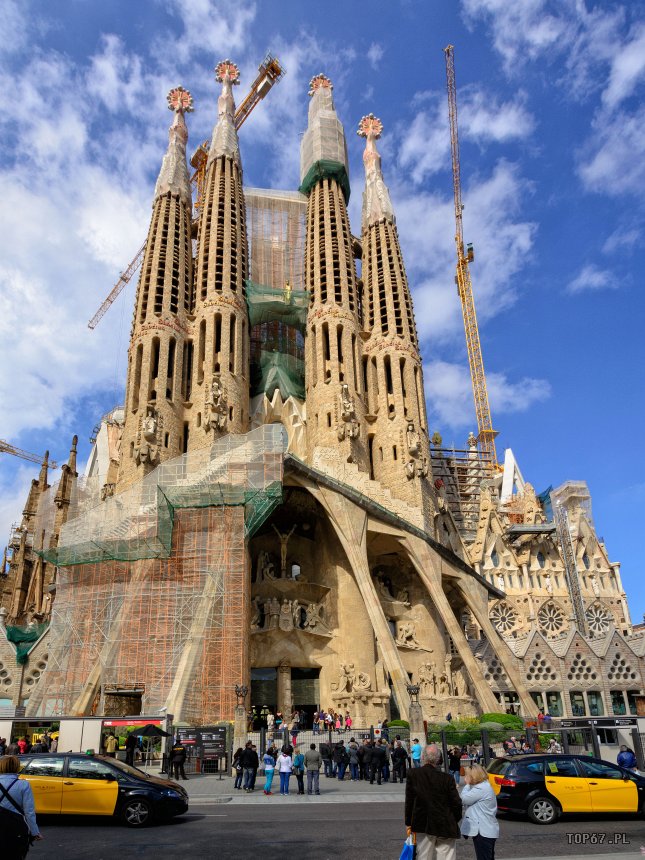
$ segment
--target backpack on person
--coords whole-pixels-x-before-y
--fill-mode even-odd
[[[15,849],[16,856],[25,857],[34,840],[31,834],[22,807],[9,793],[6,787],[0,783],[0,793],[17,811],[13,812],[0,805],[0,829],[5,847]],[[19,780],[17,779],[10,785],[9,790]]]

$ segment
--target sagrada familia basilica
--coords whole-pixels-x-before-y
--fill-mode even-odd
[[[99,423],[85,476],[76,474],[76,439],[58,480],[50,486],[47,462],[31,487],[21,522],[12,533],[3,571],[0,622],[0,700],[26,707],[27,716],[156,713],[164,708],[178,719],[202,725],[233,718],[236,683],[249,686],[251,702],[282,710],[348,709],[356,726],[410,713],[410,686],[417,686],[425,719],[511,710],[534,717],[540,707],[554,716],[630,714],[645,686],[645,636],[632,626],[619,568],[594,529],[587,484],[572,481],[537,496],[508,449],[502,467],[482,461],[472,434],[462,450],[446,449],[426,412],[420,346],[395,216],[377,146],[383,125],[371,114],[360,119],[358,134],[365,139],[362,220],[353,233],[346,211],[350,188],[345,131],[335,109],[331,81],[320,73],[310,83],[307,127],[301,142],[300,188],[288,192],[244,187],[233,94],[239,71],[228,59],[218,65],[218,114],[209,146],[201,148],[201,179],[195,208],[186,151],[192,97],[179,86],[167,98],[174,116],[155,191],[133,316],[124,405],[115,408]]]

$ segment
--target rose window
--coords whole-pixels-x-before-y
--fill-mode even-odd
[[[598,605],[593,605],[586,610],[586,618],[589,629],[592,634],[598,636],[606,634],[610,626],[610,619],[605,609]]]
[[[518,618],[516,613],[511,606],[504,602],[500,602],[495,605],[491,611],[490,618],[496,629],[501,633],[505,633],[510,631],[516,626]]]
[[[541,607],[538,613],[538,623],[541,630],[548,634],[556,634],[561,632],[565,626],[565,616],[562,610],[554,603],[547,603]]]

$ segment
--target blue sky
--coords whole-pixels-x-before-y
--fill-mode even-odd
[[[464,198],[464,233],[477,254],[472,273],[499,452],[512,447],[524,476],[538,491],[568,479],[587,480],[592,493],[595,522],[613,560],[619,560],[635,623],[645,611],[641,553],[645,471],[639,436],[644,420],[642,369],[645,364],[643,280],[637,257],[643,243],[645,174],[645,19],[642,2],[587,4],[581,0],[487,0],[326,3],[177,0],[95,3],[90,0],[0,0],[0,78],[5,95],[0,156],[2,256],[0,260],[0,436],[23,448],[64,459],[74,431],[80,436],[81,460],[87,456],[92,426],[122,397],[134,286],[133,282],[93,333],[85,325],[146,236],[153,187],[167,140],[166,91],[179,83],[192,91],[197,111],[189,117],[190,147],[209,137],[216,114],[215,62],[229,56],[242,70],[241,99],[267,49],[279,55],[288,73],[239,133],[247,185],[295,189],[298,183],[300,137],[306,122],[308,80],[321,70],[332,78],[338,111],[348,138],[353,193],[349,211],[355,233],[359,230],[363,143],[354,133],[360,117],[372,110],[386,126],[379,148],[395,208],[422,341],[430,426],[459,447],[475,424],[460,310],[454,283],[453,213],[443,47],[455,44]],[[0,454],[0,530],[4,535],[20,516],[32,466]]]

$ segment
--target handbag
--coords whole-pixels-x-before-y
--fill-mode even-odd
[[[416,856],[416,833],[410,833],[405,840],[399,860],[413,860]]]

